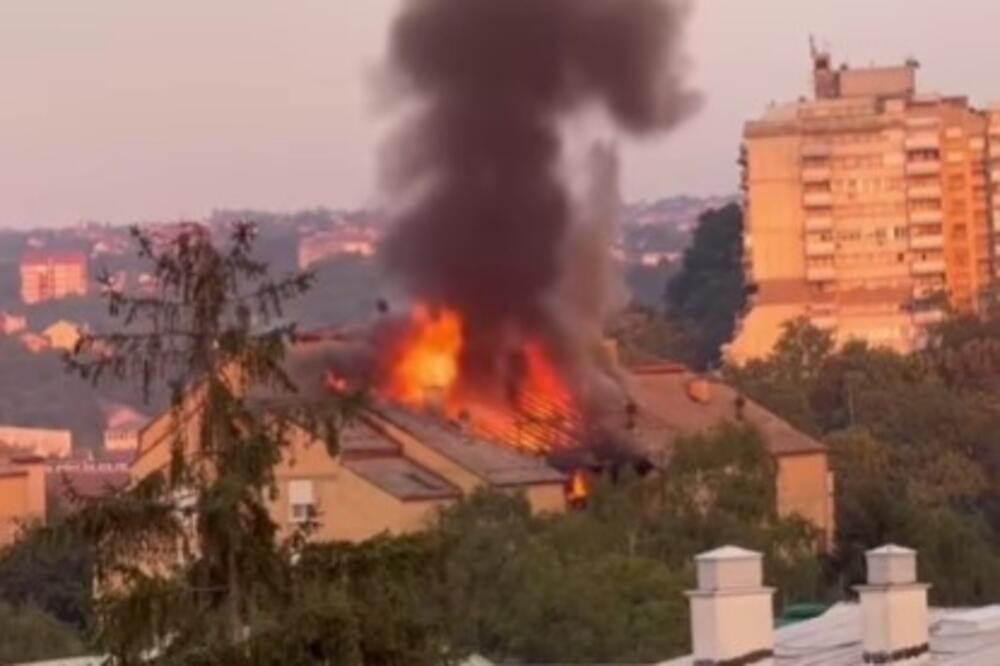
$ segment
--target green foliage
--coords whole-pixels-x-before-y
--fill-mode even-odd
[[[690,333],[686,331],[678,320],[650,307],[632,305],[615,318],[608,331],[608,335],[616,341],[621,362],[627,365],[635,365],[667,359],[679,362],[692,361],[692,341]]]
[[[732,339],[738,317],[746,305],[746,289],[742,262],[743,252],[743,215],[739,205],[732,204],[721,209],[709,211],[702,216],[691,245],[685,253],[681,270],[670,282],[667,289],[667,311],[688,329],[695,332],[696,347],[693,358],[696,367],[714,366],[719,362],[722,346]]]
[[[626,264],[624,277],[632,302],[642,307],[658,310],[663,310],[664,287],[679,269],[676,262],[661,260],[657,265],[638,264]]]
[[[958,605],[983,604],[1000,594],[1000,521],[997,514],[1000,492],[993,481],[1000,473],[1000,446],[995,436],[1000,427],[1000,405],[990,387],[994,374],[989,360],[1000,326],[969,319],[951,321],[936,331],[927,351],[907,356],[853,342],[835,351],[831,338],[803,321],[791,322],[771,356],[726,372],[747,395],[806,430],[828,439],[836,476],[837,542],[830,574],[843,591],[864,579],[864,551],[891,541],[919,549],[922,574],[931,585],[935,603]]]
[[[326,544],[310,546],[303,554],[294,572],[297,582],[295,589],[303,591],[305,598],[342,600],[349,630],[344,636],[351,639],[359,663],[368,666],[431,666],[439,663],[447,653],[442,617],[436,611],[434,602],[440,588],[439,552],[433,539],[428,534],[396,538],[380,537],[363,544]],[[293,596],[291,606],[301,605],[301,599]]]
[[[107,378],[133,381],[147,397],[157,386],[170,388],[176,429],[170,442],[171,464],[128,489],[86,505],[67,521],[92,547],[101,595],[97,608],[98,646],[127,665],[156,650],[156,664],[185,664],[214,659],[219,663],[244,663],[259,650],[246,634],[272,599],[287,593],[289,550],[281,543],[265,502],[275,491],[274,470],[297,428],[319,435],[333,433],[340,415],[319,412],[302,403],[290,408],[279,400],[297,389],[281,364],[295,329],[281,323],[285,302],[308,289],[312,276],[303,273],[272,280],[265,264],[253,257],[254,226],[238,223],[224,248],[217,247],[205,230],[193,226],[166,240],[135,232],[136,241],[161,291],[155,296],[129,296],[106,283],[110,314],[123,322],[120,332],[88,338],[68,361],[70,369],[95,384]],[[315,620],[325,626],[321,612]]]
[[[775,515],[773,462],[757,432],[729,424],[713,432],[680,441],[670,468],[664,473],[597,484],[586,510],[565,515],[533,517],[525,499],[481,492],[445,512],[428,538],[439,546],[440,590],[427,598],[440,600],[443,625],[458,654],[477,652],[494,659],[528,663],[648,663],[688,651],[688,607],[683,592],[694,585],[693,557],[704,550],[733,542],[766,552],[769,579],[780,582],[779,604],[818,599],[822,593],[815,531],[799,519],[781,519]]]
[[[19,341],[13,338],[0,338],[0,423],[30,427],[70,429],[74,432],[74,446],[85,448],[97,448],[103,440],[105,419],[101,409],[101,400],[108,400],[139,407],[134,390],[117,383],[108,383],[95,390],[80,382],[67,382],[61,353],[51,351],[35,354],[26,349]]]
[[[79,539],[58,537],[42,527],[30,529],[20,540],[0,552],[0,600],[16,607],[35,607],[61,622],[82,631],[92,626],[91,585],[92,581],[91,560],[88,546]]]
[[[0,663],[7,664],[77,656],[82,654],[82,645],[74,630],[34,607],[30,606],[18,608],[0,602]]]

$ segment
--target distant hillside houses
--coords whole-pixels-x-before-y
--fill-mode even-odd
[[[0,445],[21,454],[28,454],[45,458],[65,458],[71,455],[73,448],[73,436],[71,430],[0,425]]]
[[[77,295],[86,295],[88,278],[88,258],[83,252],[51,252],[33,249],[25,254],[20,262],[21,290],[22,301],[27,305]]]
[[[373,257],[380,235],[375,228],[346,227],[328,231],[318,232],[302,237],[299,242],[298,253],[298,264],[300,269],[305,270],[322,261],[344,255],[353,255],[365,257]]]

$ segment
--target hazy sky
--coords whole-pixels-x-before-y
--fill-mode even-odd
[[[0,0],[0,226],[64,225],[88,218],[119,222],[204,215],[217,206],[290,210],[321,205],[360,206],[377,201],[374,154],[385,129],[371,92],[380,66],[386,29],[399,0]],[[912,54],[922,60],[921,87],[969,95],[980,105],[1000,98],[999,1],[983,0],[695,0],[687,37],[691,82],[706,95],[703,111],[665,139],[627,147],[624,157],[624,186],[628,199],[678,193],[720,193],[734,191],[737,175],[734,164],[742,121],[762,111],[770,100],[790,100],[808,91],[807,35],[814,33],[833,48],[838,63],[897,62]]]

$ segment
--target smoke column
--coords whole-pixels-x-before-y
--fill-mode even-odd
[[[687,4],[660,0],[408,0],[394,24],[390,40],[390,62],[404,100],[415,108],[385,152],[388,193],[400,206],[381,252],[387,265],[421,301],[457,308],[466,318],[469,338],[465,369],[472,375],[495,373],[496,351],[512,338],[541,335],[563,354],[575,355],[584,345],[564,344],[579,332],[599,330],[600,322],[573,321],[574,317],[600,317],[608,289],[601,285],[571,307],[558,307],[559,296],[573,293],[572,276],[586,274],[586,268],[566,265],[581,255],[569,249],[576,210],[558,168],[562,154],[560,123],[586,105],[597,103],[618,128],[639,135],[669,130],[695,109],[699,98],[685,87],[679,41]],[[580,364],[576,358],[562,358],[567,368]],[[615,173],[610,154],[603,159]],[[583,256],[594,249],[583,242]],[[597,265],[591,278],[603,274]]]

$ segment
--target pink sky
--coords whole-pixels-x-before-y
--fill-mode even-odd
[[[371,82],[377,76],[386,28],[398,0],[0,0],[0,226],[59,225],[90,219],[118,222],[203,215],[218,206],[289,210],[322,205],[352,207],[376,202],[375,153],[385,126],[375,108]],[[807,37],[812,31],[833,46],[836,57],[857,64],[900,61],[911,54],[923,61],[922,87],[969,95],[980,105],[1000,97],[995,31],[1000,22],[1000,1],[980,0],[696,0],[688,36],[692,81],[707,97],[703,111],[668,138],[627,147],[624,156],[624,186],[628,198],[731,192],[736,186],[735,160],[742,121],[762,110],[770,100],[788,100],[806,92],[808,82]]]

